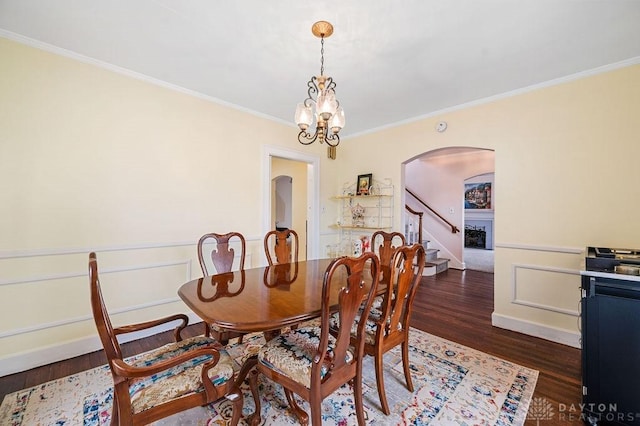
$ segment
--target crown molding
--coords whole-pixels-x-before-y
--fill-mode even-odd
[[[91,65],[119,74],[157,86],[194,97],[222,106],[243,112],[260,118],[297,128],[296,124],[253,110],[189,89],[134,71],[102,61],[56,46],[2,29],[0,29],[0,37],[8,39],[35,48]]]

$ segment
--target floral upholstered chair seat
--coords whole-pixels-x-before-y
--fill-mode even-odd
[[[377,324],[382,316],[382,311],[378,308],[372,308],[365,324],[365,343],[371,345],[375,344],[375,339],[377,328]],[[330,318],[329,323],[331,328],[334,329],[338,327],[339,319],[338,313],[334,313]],[[351,330],[351,335],[356,335],[358,324],[362,315],[359,313],[355,320]],[[398,324],[398,330],[402,328],[402,324]]]
[[[289,331],[289,333],[280,335],[267,342],[260,350],[258,354],[258,362],[266,365],[279,373],[287,376],[309,388],[311,376],[312,361],[317,351],[321,332],[320,327],[305,327]],[[333,355],[332,347],[335,347],[335,338],[329,334],[329,354]],[[346,362],[351,362],[353,355],[352,351],[347,351]],[[326,374],[327,368],[323,367],[321,371],[322,378]]]
[[[157,405],[188,394],[204,391],[201,376],[201,369],[192,367],[211,361],[211,356],[206,355],[178,365],[159,374],[134,381],[130,387],[130,393],[132,405],[134,412],[141,412]],[[220,353],[220,359],[217,365],[209,371],[209,376],[215,386],[234,379],[234,362],[225,349],[215,340],[209,337],[198,336],[175,343],[170,343],[148,353],[133,361],[132,365],[136,367],[150,366],[184,353],[208,346],[214,346]]]

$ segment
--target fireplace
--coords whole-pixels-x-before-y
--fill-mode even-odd
[[[479,248],[486,249],[486,232],[485,227],[472,226],[466,225],[464,237],[465,237],[465,248]]]
[[[476,219],[465,221],[464,236],[464,248],[493,249],[493,243],[492,220],[485,220]]]

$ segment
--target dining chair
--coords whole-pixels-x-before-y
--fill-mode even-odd
[[[416,292],[421,280],[426,258],[425,251],[422,245],[415,244],[411,246],[402,246],[396,249],[391,262],[390,281],[386,287],[381,308],[372,308],[368,316],[363,314],[356,319],[358,326],[365,322],[364,353],[374,357],[377,387],[382,410],[386,416],[390,414],[384,386],[383,363],[383,354],[401,344],[403,368],[408,390],[413,392],[413,386],[410,373],[410,367],[408,355],[410,320],[413,302]],[[337,330],[339,320],[333,315],[330,322],[332,330]],[[351,337],[352,345],[360,342],[361,338],[354,330]],[[367,318],[361,322],[360,318]]]
[[[269,265],[290,263],[294,262],[298,262],[299,240],[298,235],[294,230],[286,228],[268,231],[264,238],[264,248],[267,259]]]
[[[262,374],[269,379],[282,385],[291,408],[302,424],[308,424],[309,415],[301,409],[295,399],[294,393],[309,402],[311,413],[311,424],[321,426],[321,401],[347,382],[351,384],[355,398],[355,409],[359,426],[364,424],[364,414],[362,390],[362,364],[364,345],[365,321],[356,326],[355,335],[361,337],[355,344],[351,344],[351,332],[358,314],[367,315],[378,286],[379,261],[375,254],[368,252],[359,257],[341,257],[333,260],[326,269],[323,279],[321,311],[319,326],[305,326],[279,335],[266,343],[258,353],[256,368],[250,374],[250,388],[256,402],[256,410],[250,421],[254,424],[260,424],[260,399],[258,395],[258,375]],[[334,309],[338,311],[335,337],[329,333],[329,321]],[[337,306],[330,306],[330,294],[339,293]]]
[[[188,317],[182,313],[151,321],[117,327],[113,327],[103,299],[99,278],[96,254],[92,252],[89,256],[89,275],[92,311],[98,333],[106,355],[114,383],[113,407],[111,417],[111,425],[138,425],[147,424],[168,416],[191,408],[205,405],[225,397],[233,403],[231,425],[237,425],[242,412],[243,396],[234,381],[233,359],[217,341],[209,337],[199,335],[182,341],[181,332],[188,325]],[[175,342],[129,359],[124,359],[117,337],[123,334],[140,331],[174,321],[181,321],[174,331]]]
[[[232,271],[235,258],[235,250],[230,244],[239,245],[240,249],[238,264],[239,264],[238,270],[243,270],[245,261],[246,251],[246,244],[244,236],[238,232],[230,232],[225,234],[209,233],[204,235],[199,239],[197,247],[198,251],[198,257],[202,272],[204,276],[228,272]]]
[[[371,240],[371,251],[377,254],[380,260],[381,270],[382,274],[381,283],[387,283],[389,279],[390,269],[390,262],[397,247],[402,246],[406,244],[405,236],[399,232],[393,232],[377,231],[373,233]]]
[[[244,266],[246,254],[246,244],[244,236],[238,232],[230,232],[225,234],[211,233],[204,234],[199,240],[197,246],[198,257],[203,276],[227,273],[232,271],[234,262],[236,257],[236,251],[231,245],[239,246],[240,250],[238,264],[238,270],[244,270]],[[244,335],[240,333],[230,332],[211,324],[205,324],[205,336],[212,336],[224,345],[228,343],[229,339],[238,337],[241,344]]]
[[[390,263],[397,248],[406,244],[405,236],[399,232],[393,232],[377,231],[373,233],[371,240],[371,251],[377,254],[380,260],[380,266],[381,274],[380,281],[381,285],[385,285],[389,283],[390,277]],[[380,308],[384,299],[380,295],[374,299],[373,306],[375,308]]]

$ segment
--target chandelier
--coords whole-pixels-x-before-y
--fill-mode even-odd
[[[340,140],[338,133],[344,127],[345,121],[344,111],[335,96],[335,90],[336,84],[332,78],[324,75],[324,40],[333,34],[333,26],[327,21],[318,21],[312,25],[312,33],[321,39],[321,61],[320,75],[311,77],[307,84],[308,88],[308,96],[303,103],[298,103],[295,114],[295,121],[301,130],[298,136],[298,140],[301,144],[308,145],[318,140],[321,144],[325,142],[329,145],[328,154],[329,158],[335,159],[335,147],[339,144]],[[316,126],[315,130],[309,130],[315,120]]]

